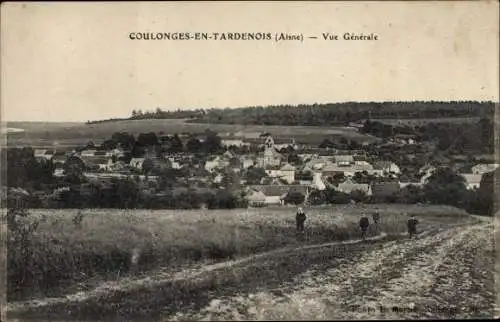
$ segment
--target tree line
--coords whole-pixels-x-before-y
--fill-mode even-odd
[[[270,106],[264,107],[260,106],[244,108],[228,109],[209,109],[202,117],[196,118],[196,122],[267,125],[306,125],[313,126],[336,125],[346,125],[350,122],[355,122],[361,120],[377,118],[431,118],[454,117],[464,117],[492,115],[494,110],[494,102],[478,102],[470,101],[450,102],[419,101],[415,102],[368,102],[364,103],[354,102],[302,105],[293,106],[289,105]]]
[[[455,117],[480,117],[494,115],[494,102],[462,101],[441,102],[435,101],[414,101],[412,102],[346,102],[338,103],[286,105],[253,106],[234,108],[184,109],[179,109],[172,111],[163,110],[159,107],[152,111],[134,110],[128,120],[155,119],[188,119],[188,122],[208,123],[263,125],[309,125],[313,126],[332,125],[345,125],[350,122],[367,119],[378,118],[432,118]],[[113,120],[114,119],[90,122],[94,123]]]
[[[376,121],[366,120],[360,131],[368,134],[387,139],[399,134],[406,135],[413,135],[418,141],[436,141],[437,147],[440,151],[446,151],[452,154],[494,153],[494,141],[495,135],[494,130],[494,126],[492,117],[481,117],[477,122],[473,123],[469,122],[463,123],[428,123],[424,125],[416,126],[391,125]]]
[[[145,156],[147,147],[153,147],[157,155],[164,153],[177,153],[185,151],[193,153],[199,153],[208,154],[220,152],[222,150],[221,139],[216,132],[207,129],[203,133],[197,134],[191,134],[188,140],[184,143],[178,134],[168,135],[158,137],[155,132],[141,133],[135,139],[134,135],[126,132],[115,132],[110,139],[105,140],[101,145],[101,149],[108,150],[114,149],[120,147],[127,151],[131,151],[131,156],[137,158]]]

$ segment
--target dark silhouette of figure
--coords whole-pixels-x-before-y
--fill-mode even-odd
[[[368,227],[369,227],[369,219],[365,216],[364,216],[360,219],[359,224],[359,225],[361,229],[362,235],[362,239],[365,240]]]
[[[374,222],[378,227],[380,219],[380,215],[378,211],[377,211],[373,213],[372,216]]]
[[[372,214],[372,218],[377,231],[378,232],[380,232],[380,223],[379,225],[380,219],[380,213],[377,211],[376,211]]]
[[[409,236],[411,238],[416,235],[417,231],[416,227],[419,222],[415,217],[414,215],[411,215],[410,219],[408,219],[407,224]]]
[[[303,232],[304,230],[304,225],[307,218],[307,217],[304,211],[300,206],[296,214],[296,223],[297,231],[299,232]]]

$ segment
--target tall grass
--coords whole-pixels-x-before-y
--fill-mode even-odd
[[[295,231],[295,208],[272,208],[221,210],[159,210],[155,211],[139,210],[30,210],[29,222],[37,222],[37,226],[24,245],[9,243],[8,256],[8,288],[9,300],[45,295],[53,295],[90,279],[115,279],[125,275],[138,274],[160,267],[173,268],[202,261],[213,262],[286,246],[359,238],[358,221],[362,213],[369,213],[371,206],[328,206],[307,209],[306,234],[299,237]],[[431,226],[436,223],[451,222],[467,216],[464,212],[451,207],[431,206],[427,207],[390,205],[379,206],[382,230],[388,234],[402,232],[406,227],[406,217],[401,214],[410,211],[425,219],[424,226]],[[16,232],[9,231],[10,237]]]

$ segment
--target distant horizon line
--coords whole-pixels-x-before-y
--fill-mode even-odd
[[[190,111],[203,110],[215,110],[236,109],[240,109],[260,107],[266,108],[281,107],[285,106],[292,107],[335,104],[336,105],[355,103],[362,104],[398,103],[475,103],[485,104],[488,103],[496,104],[500,104],[500,101],[488,100],[387,100],[385,101],[351,101],[315,103],[278,104],[260,105],[252,105],[232,107],[207,107],[173,108],[164,110],[159,106],[149,109],[143,109],[139,108],[135,109],[131,109],[129,116],[119,117],[117,116],[113,117],[90,120],[91,119],[83,120],[52,121],[48,120],[44,121],[32,120],[2,120],[0,117],[0,124],[13,123],[19,123],[23,122],[28,123],[78,123],[97,122],[105,120],[125,120],[130,119],[132,111],[153,112],[159,108],[164,112]]]

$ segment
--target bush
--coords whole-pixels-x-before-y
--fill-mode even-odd
[[[327,189],[326,194],[327,202],[331,204],[345,204],[349,203],[351,199],[349,195],[343,192],[334,190],[335,189]]]
[[[291,192],[287,194],[284,199],[285,204],[292,204],[297,205],[301,204],[305,201],[305,197],[302,193],[298,192]]]
[[[423,191],[420,187],[413,185],[409,185],[399,190],[395,197],[396,197],[396,202],[400,203],[413,204],[417,203],[425,201],[424,200],[424,196]]]
[[[369,199],[368,198],[365,192],[360,190],[354,190],[349,194],[349,198],[354,201],[358,203],[359,202],[365,202]]]
[[[22,207],[12,207],[7,210],[7,247],[8,251],[7,255],[8,267],[8,290],[15,290],[27,285],[31,285],[36,286],[36,282],[41,272],[36,265],[36,254],[33,254],[33,236],[40,223],[36,220],[30,220],[28,211]]]
[[[451,205],[461,208],[465,205],[465,200],[467,192],[465,185],[465,179],[448,168],[439,168],[428,178],[428,183],[424,186],[423,191],[424,199],[433,204]]]

